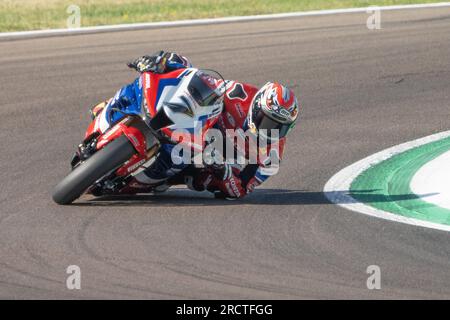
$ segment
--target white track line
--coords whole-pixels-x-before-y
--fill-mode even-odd
[[[364,171],[377,164],[394,156],[411,149],[419,146],[446,138],[450,136],[450,131],[446,131],[401,144],[387,149],[372,155],[357,162],[343,169],[337,173],[328,181],[324,187],[325,196],[333,203],[350,210],[375,217],[402,223],[445,231],[450,231],[450,226],[424,221],[395,214],[378,209],[357,201],[348,194],[352,181]]]
[[[274,14],[244,16],[240,16],[217,18],[203,19],[183,20],[163,22],[136,23],[130,24],[109,25],[105,26],[84,27],[75,29],[56,29],[12,32],[0,33],[0,40],[11,40],[27,38],[32,38],[69,35],[96,33],[118,31],[127,31],[143,29],[150,29],[174,27],[188,26],[192,26],[238,22],[245,22],[259,20],[266,20],[290,18],[310,16],[317,16],[352,13],[361,13],[365,12],[374,7],[366,7],[362,8],[353,8],[345,9],[323,10]],[[450,2],[441,2],[439,3],[404,5],[384,6],[376,7],[380,10],[385,11],[415,9],[450,7]]]
[[[410,186],[411,190],[416,194],[433,194],[423,199],[423,200],[439,207],[445,208],[450,210],[450,151],[439,156],[433,160],[427,163],[416,172],[411,181]]]

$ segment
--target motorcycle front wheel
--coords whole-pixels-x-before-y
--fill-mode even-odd
[[[55,187],[52,198],[57,204],[66,205],[71,203],[78,198],[92,185],[98,180],[113,170],[118,168],[131,158],[136,152],[136,151],[126,136],[121,136],[114,140],[78,166]]]

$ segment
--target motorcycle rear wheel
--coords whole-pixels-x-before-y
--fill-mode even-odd
[[[79,165],[55,187],[52,198],[57,204],[64,205],[70,204],[78,198],[92,185],[98,180],[111,171],[121,166],[134,155],[136,151],[126,136],[121,136],[116,139],[97,152],[91,157]]]

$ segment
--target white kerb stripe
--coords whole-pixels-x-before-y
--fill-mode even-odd
[[[422,199],[422,200],[443,208],[450,209],[450,151],[443,154],[431,161],[427,163],[421,168],[416,173],[411,181],[410,188],[416,194],[429,194],[431,195]]]
[[[450,130],[444,132],[435,134],[422,138],[392,147],[372,155],[357,162],[343,169],[334,175],[324,186],[324,193],[328,200],[346,209],[379,218],[407,224],[445,231],[450,231],[450,226],[415,219],[402,216],[378,209],[357,201],[348,194],[353,180],[363,172],[373,166],[398,154],[419,146],[446,138],[450,136]]]

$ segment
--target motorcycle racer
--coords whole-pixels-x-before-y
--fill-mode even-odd
[[[252,85],[235,81],[226,81],[226,87],[223,110],[219,117],[215,127],[227,138],[227,130],[240,130],[252,132],[254,137],[263,136],[270,144],[263,150],[257,150],[276,157],[276,161],[272,161],[267,157],[258,157],[257,163],[245,164],[236,164],[232,161],[227,161],[222,165],[211,165],[193,175],[184,176],[181,182],[187,184],[189,188],[198,191],[208,190],[215,193],[217,197],[232,199],[241,198],[253,191],[255,187],[261,184],[277,172],[278,166],[273,170],[273,162],[279,163],[282,157],[286,140],[286,136],[295,125],[298,116],[299,106],[293,91],[278,83],[269,82],[259,89]],[[188,163],[175,164],[171,157],[173,145],[163,144],[160,153],[150,166],[133,177],[124,188],[120,189],[119,194],[129,194],[165,191],[172,185],[181,183],[176,178],[178,174],[188,167]],[[193,67],[188,59],[176,53],[160,51],[152,55],[143,56],[128,64],[129,67],[141,73],[145,72],[164,73],[178,69]],[[132,83],[119,90],[113,98],[94,107],[91,111],[94,118],[105,107],[115,110],[123,110],[129,113],[140,114],[142,101],[139,78]],[[249,154],[248,142],[242,151],[242,145],[235,144],[235,138],[231,138],[236,150],[244,154]],[[112,122],[120,119],[122,113],[111,111]],[[270,135],[271,129],[278,129],[278,138]]]

